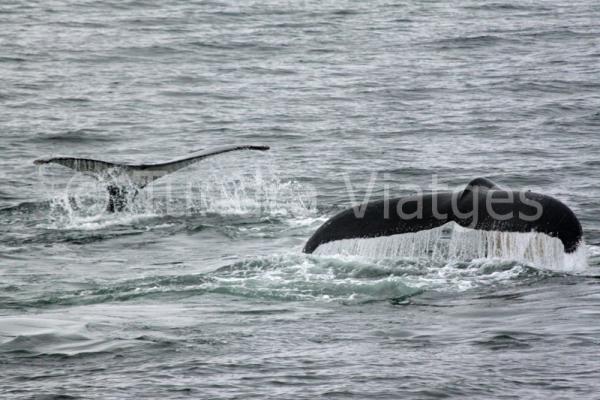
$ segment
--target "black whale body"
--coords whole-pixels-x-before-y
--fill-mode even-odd
[[[573,253],[582,241],[582,227],[574,213],[564,204],[553,197],[529,191],[514,191],[502,190],[486,178],[477,178],[469,183],[464,190],[457,192],[443,192],[398,198],[371,202],[342,211],[323,224],[306,243],[303,252],[312,253],[322,244],[342,239],[371,238],[406,233],[411,233],[438,227],[452,221],[464,227],[488,231],[527,232],[535,231],[560,239],[564,246],[565,253]]]

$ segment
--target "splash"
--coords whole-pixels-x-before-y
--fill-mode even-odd
[[[271,163],[255,167],[254,171],[248,171],[218,168],[212,169],[210,173],[201,180],[188,181],[186,188],[187,208],[197,212],[236,215],[255,215],[275,217],[304,217],[314,215],[316,206],[316,193],[313,188],[293,180],[285,180],[281,178]],[[195,189],[199,196],[190,195]]]
[[[57,174],[54,167],[40,166],[40,183],[50,200],[48,219],[43,227],[53,229],[100,229],[112,225],[125,225],[145,219],[159,217],[191,217],[211,215],[255,217],[261,219],[279,218],[303,221],[316,215],[316,193],[310,186],[281,178],[271,162],[256,163],[251,167],[238,165],[231,159],[207,163],[200,169],[191,167],[186,171],[166,177],[138,191],[127,176],[115,176],[109,179],[127,192],[127,204],[123,212],[113,213],[105,211],[109,200],[105,180],[79,174],[67,177]]]
[[[42,180],[42,187],[49,198],[47,218],[38,226],[48,229],[62,229],[95,230],[117,225],[127,225],[140,220],[158,216],[157,210],[142,201],[136,201],[136,192],[132,183],[124,176],[111,181],[127,189],[127,207],[120,213],[111,213],[106,210],[109,200],[107,189],[108,182],[104,179],[94,178],[80,174],[76,174],[67,180],[59,178],[53,181]]]
[[[476,230],[465,228],[452,222],[438,228],[414,233],[375,238],[341,240],[322,244],[314,253],[318,255],[332,255],[359,256],[367,258],[399,258],[428,259],[434,262],[444,261],[449,263],[482,259],[511,260],[558,272],[581,272],[587,268],[586,246],[584,242],[573,254],[564,253],[564,248],[560,240],[541,233],[533,232],[524,233]]]

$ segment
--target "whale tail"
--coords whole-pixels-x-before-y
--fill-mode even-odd
[[[107,182],[107,190],[109,194],[109,200],[107,208],[109,212],[121,211],[126,207],[128,198],[134,198],[136,193],[152,182],[166,175],[187,167],[208,157],[239,150],[251,150],[264,151],[269,150],[269,146],[253,145],[233,145],[204,151],[196,152],[184,157],[165,162],[153,164],[131,164],[111,162],[101,160],[72,157],[51,157],[34,160],[34,164],[39,165],[52,163],[64,166],[93,177]],[[118,183],[119,177],[126,177],[133,189],[133,196],[128,196],[130,188]]]
[[[485,231],[518,232],[535,232],[559,239],[563,243],[565,253],[574,253],[582,243],[583,233],[581,225],[574,213],[565,204],[550,196],[528,191],[517,191],[503,190],[485,178],[473,179],[461,192],[439,192],[370,202],[344,210],[331,218],[320,227],[307,242],[303,250],[306,253],[313,253],[320,245],[330,242],[343,240],[382,237],[434,229],[453,221],[462,227]]]

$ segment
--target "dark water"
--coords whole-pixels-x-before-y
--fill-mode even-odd
[[[239,2],[235,5],[217,1],[3,1],[0,7],[0,390],[3,398],[357,398],[597,398],[598,380],[600,282],[595,278],[600,261],[599,189],[600,167],[600,7],[596,1],[509,1]],[[475,176],[486,176],[507,187],[535,189],[558,197],[576,212],[584,228],[588,265],[532,265],[508,258],[472,260],[302,255],[301,246],[320,224],[338,210],[362,199],[374,175],[374,199],[390,187],[394,194],[432,185],[432,174],[440,184],[456,189]],[[124,214],[103,215],[103,185],[58,166],[38,170],[31,162],[39,156],[66,154],[127,161],[167,160],[194,150],[233,143],[267,144],[273,148],[269,154],[247,152],[220,156],[155,183]]]

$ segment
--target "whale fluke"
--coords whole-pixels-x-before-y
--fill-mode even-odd
[[[137,190],[142,189],[150,183],[166,175],[187,167],[208,157],[234,151],[247,150],[265,151],[269,150],[270,146],[256,145],[232,145],[204,151],[199,151],[177,159],[165,162],[152,164],[133,164],[113,162],[86,158],[70,157],[51,157],[38,159],[34,161],[35,166],[52,163],[64,166],[107,182],[107,188],[109,195],[108,211],[122,211],[126,205],[126,195],[129,191],[117,181],[120,176],[125,176],[134,188],[134,197]]]
[[[503,190],[487,179],[477,178],[469,183],[461,192],[440,192],[371,202],[342,211],[325,222],[306,243],[303,252],[312,253],[322,244],[338,240],[380,237],[406,233],[412,233],[435,228],[450,222],[454,222],[461,226],[478,230],[513,232],[536,232],[560,239],[566,253],[573,253],[582,241],[583,234],[581,225],[574,213],[564,204],[553,197],[529,191],[517,191]]]
[[[149,164],[127,165],[126,167],[133,182],[141,188],[142,188],[152,181],[160,178],[166,175],[187,167],[208,157],[234,151],[247,150],[265,151],[270,149],[270,146],[250,145],[234,145],[205,151],[195,152],[193,154],[177,159],[161,163],[153,164]]]

